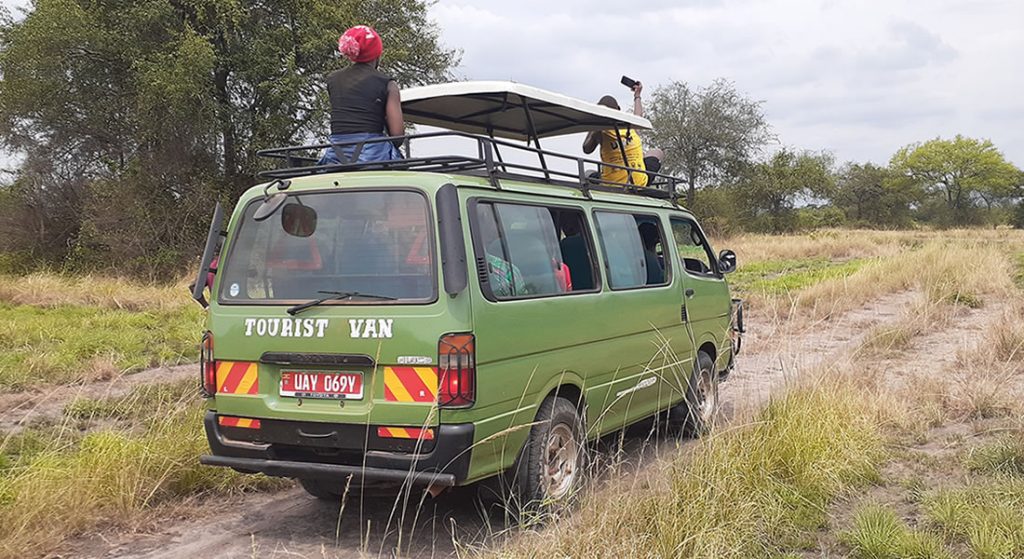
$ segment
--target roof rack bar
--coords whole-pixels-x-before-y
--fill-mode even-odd
[[[584,163],[582,159],[577,159],[577,172],[581,191],[587,199],[591,199],[592,195],[590,194],[588,177],[585,168]]]
[[[480,138],[479,142],[481,147],[486,168],[490,182],[496,189],[501,189],[500,181],[497,179],[492,149],[493,151],[493,143]]]
[[[536,148],[541,168],[542,168],[546,179],[550,179],[550,173],[544,157],[544,151],[542,150],[534,121],[529,105],[526,101],[526,99],[521,97],[522,105],[528,125],[528,135],[532,136],[534,144]]]
[[[484,169],[492,186],[501,189],[500,175],[514,169],[540,174],[538,179],[555,185],[578,189],[589,195],[588,190],[614,190],[664,198],[677,197],[677,185],[687,183],[684,179],[651,171],[642,171],[625,166],[541,149],[539,145],[533,146],[476,134],[454,131],[438,131],[396,136],[390,136],[358,141],[272,148],[258,151],[259,156],[283,160],[286,167],[259,172],[259,176],[273,178],[291,178],[305,175],[362,170],[398,170],[444,172],[463,172]],[[398,140],[408,142],[406,154],[411,154],[412,141],[444,137],[472,139],[478,146],[476,157],[461,155],[410,157],[396,160],[365,162],[354,161],[335,165],[315,165],[320,150],[337,147],[356,146]],[[633,173],[645,173],[648,178],[647,188],[602,180],[590,181],[587,177],[586,164],[594,164],[599,170],[603,168],[623,169],[632,180]],[[538,157],[539,165],[518,164],[503,158],[502,148],[528,152]],[[574,171],[561,171],[548,165],[549,158],[576,162]]]

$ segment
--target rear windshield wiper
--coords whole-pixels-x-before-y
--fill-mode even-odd
[[[357,298],[368,298],[382,300],[398,300],[394,297],[356,292],[324,291],[317,292],[327,296],[293,306],[287,309],[288,314],[293,315],[311,307],[316,306],[329,301]]]

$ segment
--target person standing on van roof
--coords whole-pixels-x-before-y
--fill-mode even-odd
[[[602,163],[628,167],[642,172],[630,172],[625,169],[606,165],[601,166],[601,181],[608,183],[632,184],[636,186],[646,186],[648,181],[643,159],[644,155],[639,134],[633,129],[614,129],[616,130],[593,131],[588,133],[583,144],[583,151],[589,155],[599,146]],[[642,84],[637,81],[632,88],[634,96],[633,114],[643,117],[643,109],[641,100]],[[613,96],[607,95],[599,100],[597,104],[620,111],[620,106]],[[622,160],[625,153],[625,162]]]
[[[392,78],[379,71],[378,67],[383,50],[382,40],[374,29],[365,25],[358,25],[348,29],[338,40],[338,51],[354,64],[333,72],[327,78],[327,88],[331,105],[331,127],[330,142],[334,144],[365,141],[386,136],[400,136],[404,134],[404,126],[399,87]],[[397,147],[401,145],[401,140],[370,142],[364,144],[356,160],[362,162],[402,159]],[[317,164],[326,165],[352,162],[356,145],[329,147]]]

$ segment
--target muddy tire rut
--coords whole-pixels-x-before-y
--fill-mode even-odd
[[[65,544],[59,556],[155,558],[200,557],[392,557],[399,548],[399,555],[413,557],[442,557],[454,554],[457,546],[486,545],[497,533],[506,534],[516,529],[481,514],[474,505],[471,490],[463,489],[420,504],[414,496],[407,507],[386,496],[350,499],[339,514],[339,506],[318,501],[296,487],[282,491],[209,499],[156,511],[151,522],[130,531],[96,533]],[[872,304],[814,323],[797,322],[760,328],[771,336],[759,338],[756,312],[749,313],[747,343],[729,380],[722,385],[722,398],[727,411],[761,406],[773,392],[805,371],[849,360],[874,326],[898,321],[921,295],[913,291],[882,295]],[[947,326],[920,335],[901,359],[887,361],[895,374],[908,374],[926,367],[939,372],[955,361],[957,352],[1000,315],[1003,307],[995,302],[980,309],[962,309]],[[187,374],[194,366],[134,374],[130,385]],[[76,393],[52,393],[45,404],[37,403],[34,409],[58,410]],[[645,470],[650,464],[642,458],[634,459]]]

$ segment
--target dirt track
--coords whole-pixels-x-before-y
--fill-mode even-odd
[[[343,511],[307,496],[301,489],[293,488],[279,492],[247,495],[186,506],[165,513],[162,519],[129,533],[101,533],[63,545],[61,556],[157,558],[198,557],[331,557],[392,556],[398,547],[404,557],[440,557],[452,555],[458,546],[475,546],[493,539],[495,533],[507,532],[499,520],[487,520],[475,509],[466,491],[426,502],[422,507],[396,505],[394,499],[382,497],[350,500]],[[756,313],[749,314],[747,345],[732,376],[722,387],[722,397],[728,411],[762,404],[772,392],[803,371],[845,361],[874,325],[896,321],[918,295],[907,292],[882,296],[872,304],[825,321],[796,328],[758,325]],[[960,311],[948,327],[928,332],[916,339],[906,358],[892,365],[893,373],[953,362],[957,352],[1002,312],[1002,307],[995,302],[981,309]],[[627,445],[627,462],[645,464],[660,459],[658,447],[675,443],[666,440],[652,446],[635,441]],[[60,397],[52,396],[44,409],[59,411]],[[148,372],[153,379],[167,376]],[[771,330],[770,337],[757,335]]]

